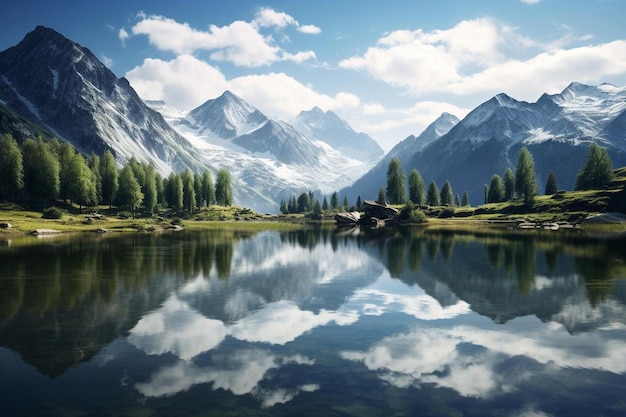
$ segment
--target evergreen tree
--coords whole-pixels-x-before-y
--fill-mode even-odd
[[[328,202],[326,196],[324,196],[322,207],[323,212],[324,211],[327,211],[329,208]]]
[[[135,213],[142,203],[144,195],[141,191],[140,185],[134,175],[130,164],[126,164],[120,173],[119,180],[118,199],[121,205],[131,211],[133,218],[135,217]]]
[[[297,205],[297,201],[295,197],[296,196],[291,196],[289,200],[288,207],[288,212],[291,213],[296,213],[298,208]]]
[[[449,206],[453,205],[453,193],[451,185],[449,181],[446,181],[443,186],[441,192],[440,196],[441,202],[442,205]]]
[[[7,201],[15,199],[24,186],[24,171],[22,154],[15,140],[11,134],[5,134],[0,137],[0,201],[6,200]]]
[[[576,180],[575,189],[579,190],[600,189],[613,180],[613,165],[606,149],[592,142],[589,148],[585,165],[579,170]]]
[[[546,184],[545,189],[545,195],[553,195],[557,193],[558,189],[558,187],[556,179],[554,174],[553,171],[550,171]]]
[[[428,205],[435,206],[441,205],[441,202],[439,190],[435,181],[433,180],[432,180],[429,186],[427,193],[426,201]]]
[[[129,165],[132,170],[135,177],[135,178],[140,185],[141,186],[146,183],[145,182],[145,167],[142,163],[138,162],[136,158],[134,156],[128,161],[127,165]]]
[[[486,184],[484,184],[484,191],[483,189],[484,197],[484,204],[487,204],[489,201],[489,186]]]
[[[425,201],[425,188],[423,179],[420,174],[418,170],[414,169],[410,172],[409,179],[409,200],[418,205],[423,205]]]
[[[191,215],[194,211],[196,207],[196,201],[194,183],[194,178],[190,171],[187,168],[182,174],[181,178],[183,185],[183,210]]]
[[[280,212],[283,214],[288,214],[288,210],[287,205],[284,199],[282,199],[280,205]]]
[[[102,180],[102,202],[109,205],[110,209],[117,194],[119,186],[119,175],[115,161],[115,160],[111,152],[108,149],[103,156],[100,166],[100,172]]]
[[[458,192],[455,196],[455,199],[454,204],[456,207],[460,207],[461,203],[460,205],[460,198]]]
[[[102,179],[100,171],[100,157],[93,152],[90,156],[88,161],[88,165],[93,175],[96,189],[96,202],[102,201]]]
[[[211,174],[209,170],[204,170],[202,178],[202,197],[205,202],[209,206],[213,204],[215,200],[215,188],[213,184]]]
[[[155,179],[157,194],[157,205],[159,205],[164,208],[167,204],[165,197],[165,182],[166,180],[157,172],[155,172]]]
[[[184,208],[184,186],[181,174],[173,174],[170,178],[169,182],[171,183],[171,200],[170,205],[175,211],[179,213],[183,212]]]
[[[321,219],[322,217],[322,210],[320,205],[319,200],[315,200],[315,202],[313,208],[313,218],[316,219]]]
[[[72,151],[67,157],[65,171],[66,178],[69,182],[66,185],[66,196],[70,201],[79,204],[81,211],[83,205],[93,205],[97,204],[97,196],[95,178],[93,173],[87,164],[83,156],[76,152]]]
[[[524,204],[529,207],[534,202],[534,198],[537,194],[536,177],[534,163],[532,156],[525,146],[521,148],[519,155],[515,175],[515,188],[517,193],[524,199]]]
[[[310,209],[311,202],[307,193],[301,193],[297,200],[297,212],[299,213],[303,213],[311,210]]]
[[[513,173],[511,169],[507,168],[504,175],[504,198],[506,202],[514,198],[515,192],[515,181]]]
[[[344,196],[343,203],[343,208],[344,210],[348,210],[349,206],[349,204],[347,196]]]
[[[64,142],[54,146],[57,150],[57,156],[59,164],[59,195],[63,201],[70,199],[69,190],[70,185],[74,179],[71,171],[73,167],[72,160],[75,155],[75,150],[71,144],[67,142]]]
[[[470,205],[469,200],[469,195],[467,191],[465,191],[462,198],[462,206],[468,206]]]
[[[382,186],[379,190],[376,202],[383,205],[386,204],[386,197],[385,190]]]
[[[200,208],[203,207],[204,199],[202,193],[202,178],[199,173],[194,173],[193,181],[194,185],[194,191],[196,202],[196,207]]]
[[[363,204],[360,195],[358,195],[356,202],[356,209],[359,210],[362,208]]]
[[[386,196],[390,204],[404,204],[406,201],[406,182],[404,170],[398,158],[393,157],[389,164],[387,172],[387,181]]]
[[[22,149],[24,176],[24,186],[28,199],[35,201],[54,201],[58,196],[60,184],[59,173],[59,164],[57,156],[40,136],[36,141],[28,138],[23,144]]]
[[[215,188],[217,204],[224,206],[231,206],[233,203],[233,197],[231,181],[231,176],[229,171],[225,169],[220,169],[217,174],[216,184]]]
[[[155,169],[152,165],[148,165],[145,170],[145,183],[142,188],[144,195],[143,205],[148,213],[150,214],[154,213],[157,207],[158,203],[158,197],[157,178]]]
[[[339,197],[337,192],[335,190],[331,196],[331,200],[330,205],[332,210],[334,210],[338,209],[339,203]]]
[[[497,203],[501,202],[505,200],[505,188],[503,179],[498,175],[496,174],[492,176],[490,186],[489,184],[489,189],[487,201],[489,203]]]

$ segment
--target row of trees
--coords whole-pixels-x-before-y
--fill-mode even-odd
[[[78,204],[80,208],[101,204],[110,206],[118,205],[134,213],[142,207],[150,215],[160,207],[169,207],[180,213],[192,213],[196,208],[213,204],[232,206],[233,198],[230,173],[226,169],[219,170],[214,184],[211,174],[207,169],[202,174],[186,171],[179,173],[172,173],[164,179],[152,165],[138,161],[133,157],[120,169],[110,151],[106,151],[102,157],[92,153],[87,159],[75,150],[71,144],[54,140],[45,143],[40,137],[36,140],[28,139],[20,147],[10,134],[0,135],[0,201],[17,201],[24,200],[34,203],[47,203],[60,199]]]
[[[379,190],[377,201],[380,203],[388,202],[391,204],[405,204],[409,201],[415,205],[420,206],[425,204],[435,206],[443,205],[448,206],[469,206],[469,193],[465,191],[461,200],[458,193],[455,196],[450,182],[446,181],[440,191],[434,179],[429,185],[428,189],[425,188],[424,180],[417,169],[412,169],[409,175],[408,186],[408,198],[407,195],[407,188],[405,172],[398,158],[393,158],[388,165],[387,176],[387,187]]]

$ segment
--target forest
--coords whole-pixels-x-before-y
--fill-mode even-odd
[[[0,137],[0,201],[22,203],[33,206],[54,205],[58,200],[77,205],[82,213],[83,207],[94,207],[100,205],[115,206],[128,211],[133,218],[138,214],[151,215],[161,208],[169,208],[182,215],[192,213],[198,208],[215,204],[227,206],[233,205],[232,181],[230,173],[224,169],[218,171],[215,183],[209,170],[199,173],[193,173],[188,170],[178,173],[173,172],[164,179],[153,165],[137,161],[134,157],[119,168],[112,153],[107,150],[101,157],[93,153],[86,158],[70,144],[53,139],[46,142],[42,138],[25,140],[20,147],[11,134],[5,134]],[[43,214],[52,217],[60,215],[59,210],[50,206]]]

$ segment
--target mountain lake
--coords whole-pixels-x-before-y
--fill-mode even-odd
[[[272,231],[243,231],[225,229],[217,231],[189,231],[166,233],[70,234],[46,238],[24,237],[0,240],[0,416],[450,416],[626,416],[626,237],[589,237],[577,231],[537,232],[486,229],[472,232],[439,232],[426,228]]]

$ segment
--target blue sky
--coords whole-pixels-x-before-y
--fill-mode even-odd
[[[315,106],[336,112],[357,130],[368,133],[387,150],[410,134],[418,134],[445,110],[462,118],[468,111],[502,91],[519,100],[535,102],[543,92],[560,93],[572,80],[593,85],[605,82],[626,87],[626,0],[480,0],[396,1],[392,0],[246,1],[86,1],[24,0],[3,5],[0,17],[0,51],[14,45],[38,24],[50,27],[91,50],[119,77],[127,77],[143,99],[162,99],[180,110],[189,110],[229,89],[269,116],[286,121]]]

